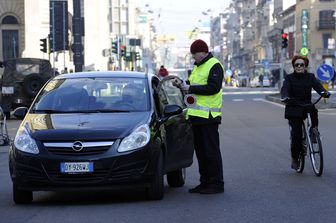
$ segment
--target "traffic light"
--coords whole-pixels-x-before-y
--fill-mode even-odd
[[[282,39],[282,48],[287,48],[288,44],[288,34],[286,33],[282,33],[282,37],[281,35]]]
[[[40,42],[41,49],[39,50],[45,53],[47,53],[47,38],[43,38],[45,39],[40,39],[41,44]]]
[[[112,44],[112,53],[117,54],[118,54],[118,41],[113,41]]]
[[[135,58],[136,60],[140,60],[140,56],[139,52],[135,52]]]
[[[125,57],[126,55],[126,46],[125,45],[121,45],[120,48],[120,53],[121,57]]]

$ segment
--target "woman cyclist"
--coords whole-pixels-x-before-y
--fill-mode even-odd
[[[292,65],[294,69],[294,72],[286,76],[284,80],[283,85],[281,89],[281,100],[286,104],[285,111],[285,117],[288,121],[290,126],[291,142],[291,153],[292,161],[291,168],[295,170],[299,169],[299,156],[302,149],[302,123],[306,116],[305,109],[298,104],[307,104],[311,103],[312,96],[311,91],[313,89],[320,95],[325,98],[330,98],[330,93],[326,90],[325,90],[320,82],[316,78],[314,74],[307,72],[307,68],[309,64],[308,58],[303,56],[294,56],[292,60]],[[318,112],[314,106],[311,112],[312,127],[318,126]]]

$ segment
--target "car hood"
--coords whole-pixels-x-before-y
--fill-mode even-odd
[[[132,112],[128,113],[115,113],[111,114],[107,113],[71,114],[28,114],[24,122],[28,122],[29,129],[33,138],[42,141],[49,141],[90,140],[112,140],[125,137],[135,128],[140,125],[148,122],[150,114],[150,112]]]

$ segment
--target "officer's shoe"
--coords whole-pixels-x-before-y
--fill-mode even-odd
[[[204,188],[199,191],[200,194],[210,194],[223,193],[224,191],[224,186],[218,185],[208,185],[208,186]]]
[[[199,185],[191,189],[189,189],[189,193],[200,193],[200,190],[204,189],[205,187],[206,189],[206,185],[204,184],[199,184]]]

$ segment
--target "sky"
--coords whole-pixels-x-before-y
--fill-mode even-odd
[[[153,11],[152,15],[155,20],[154,25],[156,26],[158,35],[176,35],[176,46],[183,46],[189,44],[189,41],[187,37],[187,32],[197,27],[201,27],[204,22],[209,21],[209,17],[211,12],[217,10],[224,10],[230,4],[231,0],[204,0],[200,1],[194,0],[138,0],[141,8],[145,11],[151,10]],[[209,16],[203,14],[202,12],[208,12]],[[147,3],[149,5],[146,7]]]

